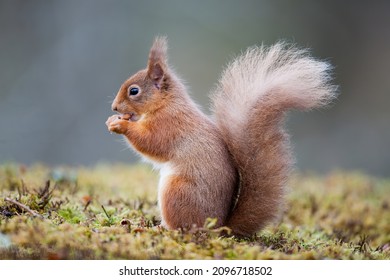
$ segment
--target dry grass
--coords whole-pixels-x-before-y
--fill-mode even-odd
[[[0,166],[0,259],[390,259],[390,181],[371,177],[357,173],[334,173],[324,177],[309,175],[297,175],[292,180],[285,211],[279,221],[250,239],[220,238],[218,229],[212,229],[212,219],[201,229],[196,229],[186,232],[159,230],[159,215],[156,203],[157,174],[145,166],[103,165],[92,168],[50,168],[38,165],[29,167],[9,164]]]

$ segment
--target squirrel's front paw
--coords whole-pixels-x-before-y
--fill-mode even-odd
[[[124,134],[127,132],[128,120],[123,119],[118,115],[113,115],[107,119],[106,124],[108,128],[109,131],[112,132],[119,134]]]

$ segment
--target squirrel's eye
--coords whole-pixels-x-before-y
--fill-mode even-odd
[[[140,91],[141,90],[137,87],[130,87],[129,90],[129,95],[133,96],[137,95]]]

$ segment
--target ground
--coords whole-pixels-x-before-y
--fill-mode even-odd
[[[249,239],[220,237],[220,230],[213,227],[214,221],[209,219],[202,229],[195,229],[185,232],[164,230],[158,227],[160,219],[156,201],[158,174],[145,165],[101,165],[91,168],[69,168],[63,167],[51,168],[40,165],[27,166],[14,164],[2,164],[0,168],[0,259],[390,259],[390,180],[371,177],[360,173],[336,172],[323,176],[312,174],[295,174],[290,180],[284,210],[277,221]]]

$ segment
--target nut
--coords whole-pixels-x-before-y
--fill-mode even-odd
[[[124,113],[126,114],[121,115],[121,119],[126,120],[130,120],[132,115],[128,113]]]

